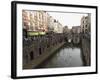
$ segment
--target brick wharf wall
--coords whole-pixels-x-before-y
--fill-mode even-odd
[[[91,42],[90,39],[90,35],[84,34],[82,37],[81,41],[82,43],[82,52],[84,61],[86,66],[90,66],[91,64],[91,44],[90,46]]]
[[[63,34],[59,33],[60,34],[50,34],[37,36],[26,38],[28,39],[23,39],[23,65],[25,65],[29,64],[31,60],[33,60],[39,57],[40,55],[45,54],[47,54],[45,52],[53,46],[58,45],[60,43],[64,42],[64,38]]]

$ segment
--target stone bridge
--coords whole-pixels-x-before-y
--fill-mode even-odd
[[[81,37],[80,39],[80,34],[76,33],[74,34],[65,34],[65,39],[67,42],[71,42],[75,44],[76,44],[80,43]]]

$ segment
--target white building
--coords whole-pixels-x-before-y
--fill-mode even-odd
[[[58,33],[63,33],[63,28],[62,24],[58,22]]]
[[[49,22],[48,31],[54,31],[54,20],[52,16],[50,16]]]
[[[63,28],[62,24],[55,20],[54,21],[54,32],[57,33],[63,33]]]

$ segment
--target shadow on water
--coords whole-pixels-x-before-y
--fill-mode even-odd
[[[85,66],[84,63],[82,56],[81,44],[66,43],[65,43],[61,48],[54,52],[54,54],[52,55],[46,60],[37,67],[38,68],[51,68],[66,67],[76,67]]]

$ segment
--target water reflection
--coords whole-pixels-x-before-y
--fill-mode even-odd
[[[81,55],[81,48],[78,46],[76,46],[72,44],[68,45],[70,44],[65,44],[62,48],[55,53],[54,54],[54,55],[47,60],[46,59],[46,63],[45,61],[41,66],[40,64],[39,68],[50,68],[63,67],[76,67],[83,66],[83,61]]]

